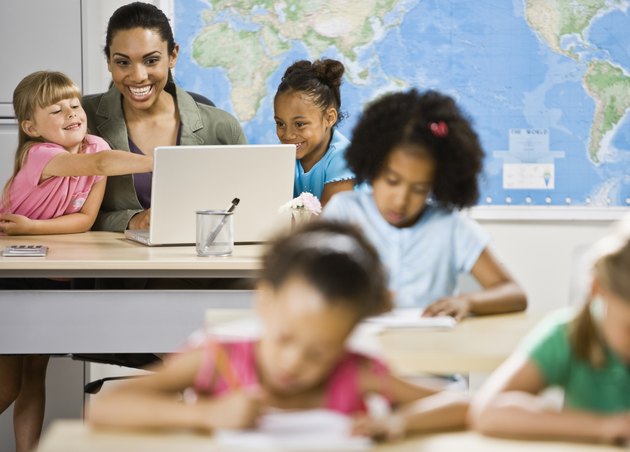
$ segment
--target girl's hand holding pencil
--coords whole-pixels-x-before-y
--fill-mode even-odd
[[[230,429],[245,429],[255,427],[258,419],[262,413],[265,406],[262,395],[258,390],[251,388],[245,388],[229,392],[222,395],[209,398],[200,398],[197,403],[200,418],[205,425],[203,430],[212,431],[217,428]]]
[[[227,350],[218,340],[210,339],[208,344],[214,357],[215,371],[215,379],[222,379],[229,388],[229,392],[217,397],[212,398],[208,408],[208,415],[203,417],[208,420],[209,431],[215,428],[236,429],[242,429],[254,427],[265,406],[263,393],[260,388],[243,387],[237,374],[231,365]],[[203,411],[203,399],[199,399],[198,403]]]
[[[404,416],[399,413],[391,413],[387,416],[383,417],[374,417],[367,415],[358,416],[354,418],[352,430],[353,435],[366,436],[378,441],[396,441],[402,439],[406,433],[406,422]]]

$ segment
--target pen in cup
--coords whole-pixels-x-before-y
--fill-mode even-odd
[[[211,233],[208,238],[206,243],[208,245],[212,244],[223,227],[227,221],[227,215],[222,220]],[[235,209],[238,204],[239,204],[240,200],[239,198],[233,198],[231,206],[227,209],[226,213],[232,213]]]

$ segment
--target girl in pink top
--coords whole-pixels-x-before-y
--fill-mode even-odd
[[[228,343],[204,337],[185,352],[171,357],[155,373],[143,378],[128,380],[93,399],[90,404],[89,420],[94,424],[105,426],[211,429],[218,428],[245,428],[253,426],[266,407],[288,410],[326,408],[355,417],[355,433],[388,439],[400,437],[408,432],[463,427],[468,403],[459,395],[439,393],[430,388],[410,383],[393,376],[380,361],[346,350],[345,343],[356,324],[367,316],[386,310],[391,306],[385,274],[375,250],[357,229],[338,223],[317,222],[308,224],[289,235],[276,240],[263,258],[263,268],[255,293],[255,309],[263,325],[259,340]],[[371,393],[383,394],[395,409],[389,417],[371,419],[366,412],[364,400]],[[195,403],[182,403],[182,393],[195,391]]]
[[[86,115],[80,103],[81,93],[77,86],[64,74],[57,72],[38,71],[25,77],[14,90],[13,104],[19,127],[19,141],[15,159],[15,172],[5,186],[0,207],[0,234],[50,234],[83,232],[90,229],[97,215],[104,192],[106,180],[104,176],[152,171],[152,158],[120,151],[111,151],[103,139],[87,134]],[[14,427],[17,451],[33,450],[41,432],[45,401],[45,378],[48,356],[12,356],[0,356],[0,414],[14,402]],[[30,288],[42,287],[43,281],[48,289],[56,281],[27,280],[26,285]],[[0,279],[0,289],[12,289],[16,285],[12,280]],[[64,284],[56,282],[59,289]]]
[[[14,90],[13,99],[15,114],[19,124],[19,141],[15,159],[15,172],[5,186],[0,213],[0,233],[13,234],[45,234],[87,232],[94,222],[102,200],[106,181],[104,176],[146,172],[152,171],[152,158],[121,151],[111,151],[105,141],[98,137],[87,134],[87,118],[80,102],[81,91],[67,76],[58,72],[39,71],[25,77]]]

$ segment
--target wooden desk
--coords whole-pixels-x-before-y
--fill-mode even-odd
[[[110,430],[94,430],[79,421],[56,421],[44,434],[37,452],[107,452],[116,451],[133,452],[137,451],[168,452],[179,450],[190,452],[206,452],[210,450],[220,450],[211,437],[190,433],[140,433]],[[521,441],[484,437],[473,432],[455,432],[450,433],[416,436],[399,443],[379,445],[372,450],[399,452],[407,451],[430,452],[451,452],[456,451],[479,452],[529,452],[533,450],[547,452],[610,452],[624,450],[619,448],[608,446],[561,442],[531,441]]]
[[[490,373],[510,356],[520,341],[527,333],[545,314],[519,313],[467,318],[451,329],[437,330],[417,328],[401,329],[386,329],[377,333],[368,324],[366,328],[358,327],[350,338],[349,343],[352,348],[368,354],[375,354],[383,357],[394,372],[400,375],[419,375],[427,373],[448,375],[462,373]],[[246,323],[236,322],[237,328],[242,335],[252,335],[257,331],[251,313],[241,310],[226,310],[219,312],[210,309],[206,314],[206,324],[212,324],[249,319]],[[228,323],[227,331],[231,330]]]
[[[43,291],[27,290],[23,291],[0,291],[0,353],[13,354],[46,353],[54,354],[81,353],[167,352],[176,350],[190,333],[203,325],[204,313],[209,308],[248,308],[251,304],[251,291]],[[125,240],[122,234],[107,232],[89,232],[81,234],[40,236],[0,237],[0,247],[12,244],[43,244],[49,247],[48,257],[42,258],[0,257],[0,276],[9,278],[50,277],[140,278],[151,277],[188,278],[197,277],[212,278],[253,277],[259,268],[262,246],[256,245],[236,246],[233,255],[228,257],[197,257],[194,246],[148,247]]]
[[[0,291],[0,353],[95,353],[162,352],[174,351],[192,331],[202,326],[207,308],[227,310],[248,308],[251,304],[251,292],[245,291],[4,291]],[[260,267],[261,246],[237,246],[231,257],[196,257],[194,247],[148,247],[125,240],[120,233],[90,232],[85,234],[22,237],[0,237],[0,245],[38,243],[50,246],[47,258],[0,258],[0,277],[252,277]],[[404,374],[490,372],[508,356],[522,337],[542,316],[529,313],[496,316],[468,318],[451,331],[402,330],[385,332],[379,338],[387,358],[396,371]]]
[[[476,372],[485,373],[490,372],[500,365],[513,351],[524,336],[544,315],[529,312],[521,313],[475,317],[465,319],[452,330],[440,331],[430,331],[418,329],[390,330],[380,335],[380,340],[386,359],[395,370],[402,374],[416,375],[425,372],[443,374],[451,374]]]
[[[0,246],[27,244],[42,244],[50,247],[46,258],[34,258],[0,257],[0,277],[93,277],[104,278],[119,277],[123,278],[162,277],[182,278],[187,277],[253,277],[260,268],[260,257],[264,247],[260,245],[237,245],[232,256],[224,257],[197,257],[194,246],[178,246],[148,247],[125,239],[122,233],[104,232],[89,232],[78,234],[66,234],[42,236],[18,236],[14,237],[0,236]]]

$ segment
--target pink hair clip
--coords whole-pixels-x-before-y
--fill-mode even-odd
[[[429,123],[429,128],[432,134],[437,137],[439,138],[443,138],[447,136],[448,134],[448,127],[445,121],[441,120],[437,122],[433,122]]]

